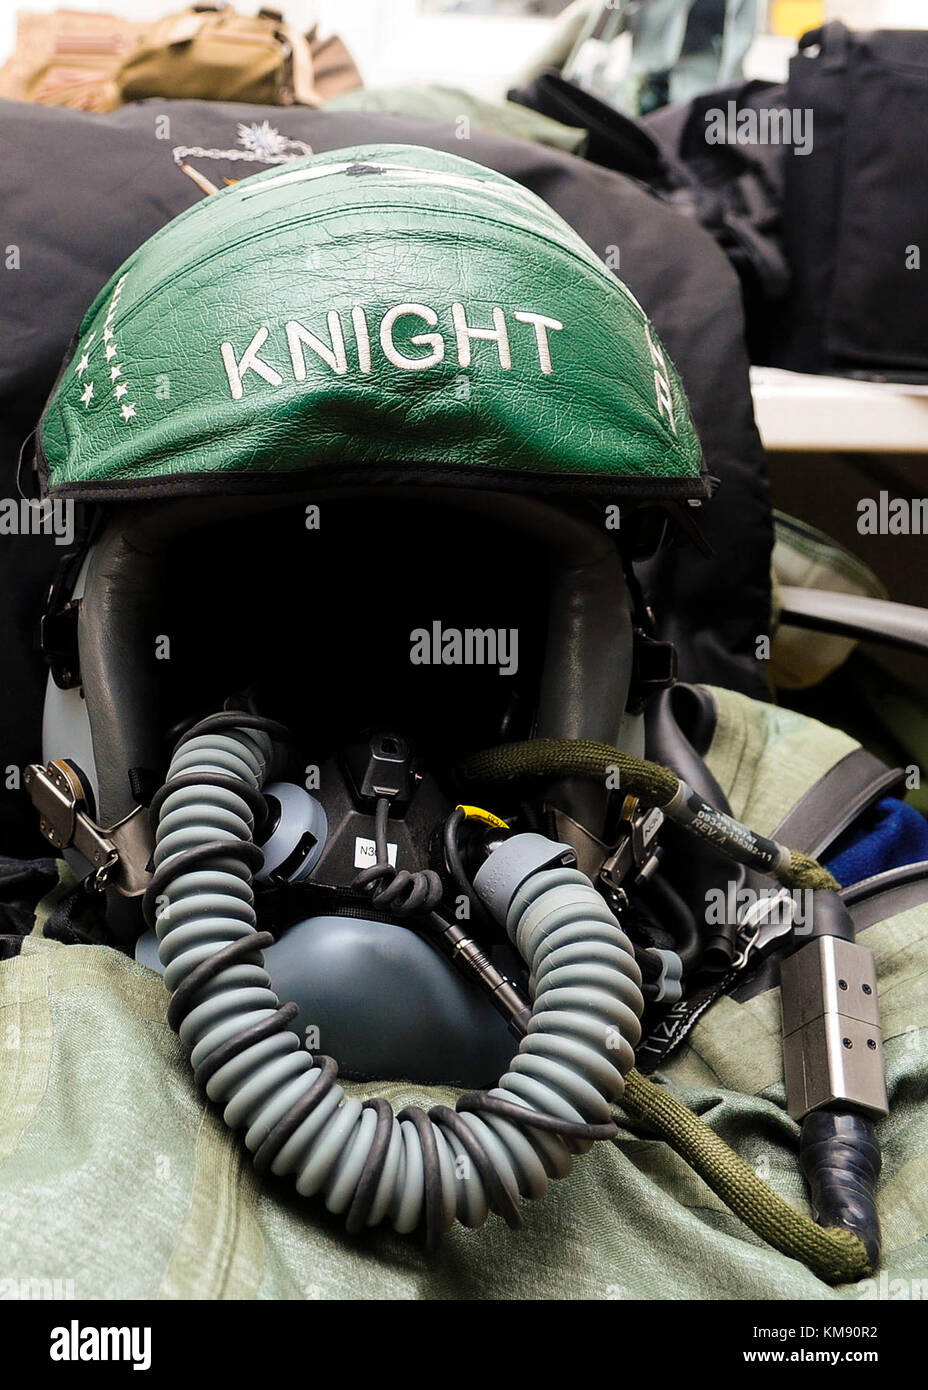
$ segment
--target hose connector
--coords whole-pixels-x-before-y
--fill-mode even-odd
[[[474,876],[474,888],[486,908],[498,923],[505,926],[512,901],[519,890],[529,877],[543,869],[557,867],[574,867],[578,861],[575,851],[567,844],[553,841],[535,831],[514,835],[497,846]]]

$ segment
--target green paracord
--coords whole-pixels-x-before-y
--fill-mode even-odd
[[[537,739],[488,749],[472,756],[463,764],[462,773],[469,781],[493,783],[537,776],[549,778],[578,776],[604,780],[611,770],[617,770],[622,791],[639,798],[644,805],[660,808],[672,819],[678,819],[673,804],[683,790],[689,790],[675,773],[662,765],[635,757],[602,742],[587,740]],[[752,863],[770,873],[789,888],[837,890],[840,885],[824,867],[808,855],[761,839],[732,819],[716,813],[717,823],[729,826],[764,845],[772,845],[782,851],[784,861],[780,867],[769,867],[740,852],[735,842],[721,845],[739,862]],[[706,834],[699,822],[688,819],[682,822],[697,835]]]
[[[669,1144],[749,1228],[775,1248],[807,1265],[819,1278],[831,1284],[854,1282],[872,1271],[863,1242],[848,1230],[820,1226],[777,1195],[718,1135],[671,1093],[632,1068],[626,1075],[623,1106],[628,1115],[645,1122]],[[461,771],[466,779],[478,783],[495,783],[539,776],[549,778],[578,776],[605,779],[611,770],[617,770],[622,791],[666,812],[685,787],[677,775],[665,766],[640,759],[599,741],[540,739],[488,749],[468,758]],[[721,817],[724,826],[782,851],[778,867],[770,871],[787,887],[820,890],[840,887],[831,874],[811,856],[756,837],[730,818]],[[685,821],[696,834],[703,833],[700,825]],[[730,847],[733,856],[752,862],[748,853],[740,855]]]
[[[680,1100],[633,1068],[626,1075],[622,1106],[629,1115],[645,1122],[666,1141],[749,1228],[780,1252],[807,1265],[822,1280],[831,1284],[855,1282],[872,1271],[863,1242],[849,1230],[821,1226],[799,1212],[770,1188],[745,1161]]]

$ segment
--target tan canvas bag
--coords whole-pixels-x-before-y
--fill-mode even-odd
[[[117,81],[124,102],[158,96],[175,99],[193,98],[277,105],[319,105],[319,98],[314,87],[312,59],[308,40],[284,21],[280,12],[263,8],[256,16],[242,15],[231,8],[202,4],[162,19],[149,29],[118,72]]]

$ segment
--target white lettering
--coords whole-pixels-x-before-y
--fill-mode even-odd
[[[357,346],[359,369],[363,374],[370,373],[371,367],[370,336],[366,316],[362,306],[354,304],[351,315]]]
[[[563,329],[563,323],[555,319],[539,314],[523,311],[516,311],[513,316],[517,321],[532,325],[534,329],[540,368],[543,374],[551,374],[553,370],[547,336],[547,331],[559,331]]]
[[[409,342],[416,346],[429,346],[433,350],[424,356],[413,358],[401,353],[393,342],[393,327],[398,319],[407,315],[420,317],[428,326],[433,327],[438,323],[438,317],[434,310],[427,306],[415,303],[405,303],[393,307],[384,315],[380,328],[380,343],[385,356],[395,366],[404,370],[423,370],[439,364],[444,358],[444,340],[439,333],[424,333],[411,336]]]
[[[508,371],[512,365],[510,346],[504,313],[501,308],[493,307],[492,312],[494,327],[490,329],[470,327],[467,322],[464,306],[456,302],[452,306],[452,318],[456,336],[459,365],[463,368],[469,366],[472,360],[471,340],[496,341],[501,368]]]
[[[281,386],[283,378],[275,369],[258,357],[258,352],[267,340],[269,329],[265,326],[256,332],[240,361],[236,361],[235,353],[231,342],[225,341],[221,346],[221,352],[233,399],[241,399],[244,393],[243,386],[243,378],[249,370],[254,371],[272,386]]]
[[[299,382],[306,379],[306,366],[303,348],[308,347],[320,357],[336,374],[343,375],[348,369],[343,332],[339,315],[334,309],[327,314],[327,321],[331,342],[331,347],[296,320],[289,321],[285,327],[294,376]]]

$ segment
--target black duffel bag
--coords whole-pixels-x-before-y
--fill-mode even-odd
[[[920,271],[921,256],[928,258],[928,31],[883,31],[853,34],[836,21],[804,35],[789,71],[788,106],[812,113],[811,152],[786,156],[783,232],[793,280],[776,364],[795,370],[914,381],[928,381],[928,264]]]
[[[780,301],[786,292],[790,272],[772,230],[779,212],[779,191],[768,167],[770,162],[757,149],[736,145],[713,145],[706,142],[705,107],[739,97],[747,107],[755,106],[768,92],[777,98],[785,89],[764,83],[750,83],[724,89],[675,108],[662,108],[643,121],[632,118],[554,71],[545,71],[523,88],[509,91],[508,98],[568,125],[586,130],[585,158],[633,179],[685,215],[695,218],[718,242],[739,274],[748,315],[761,303]]]

